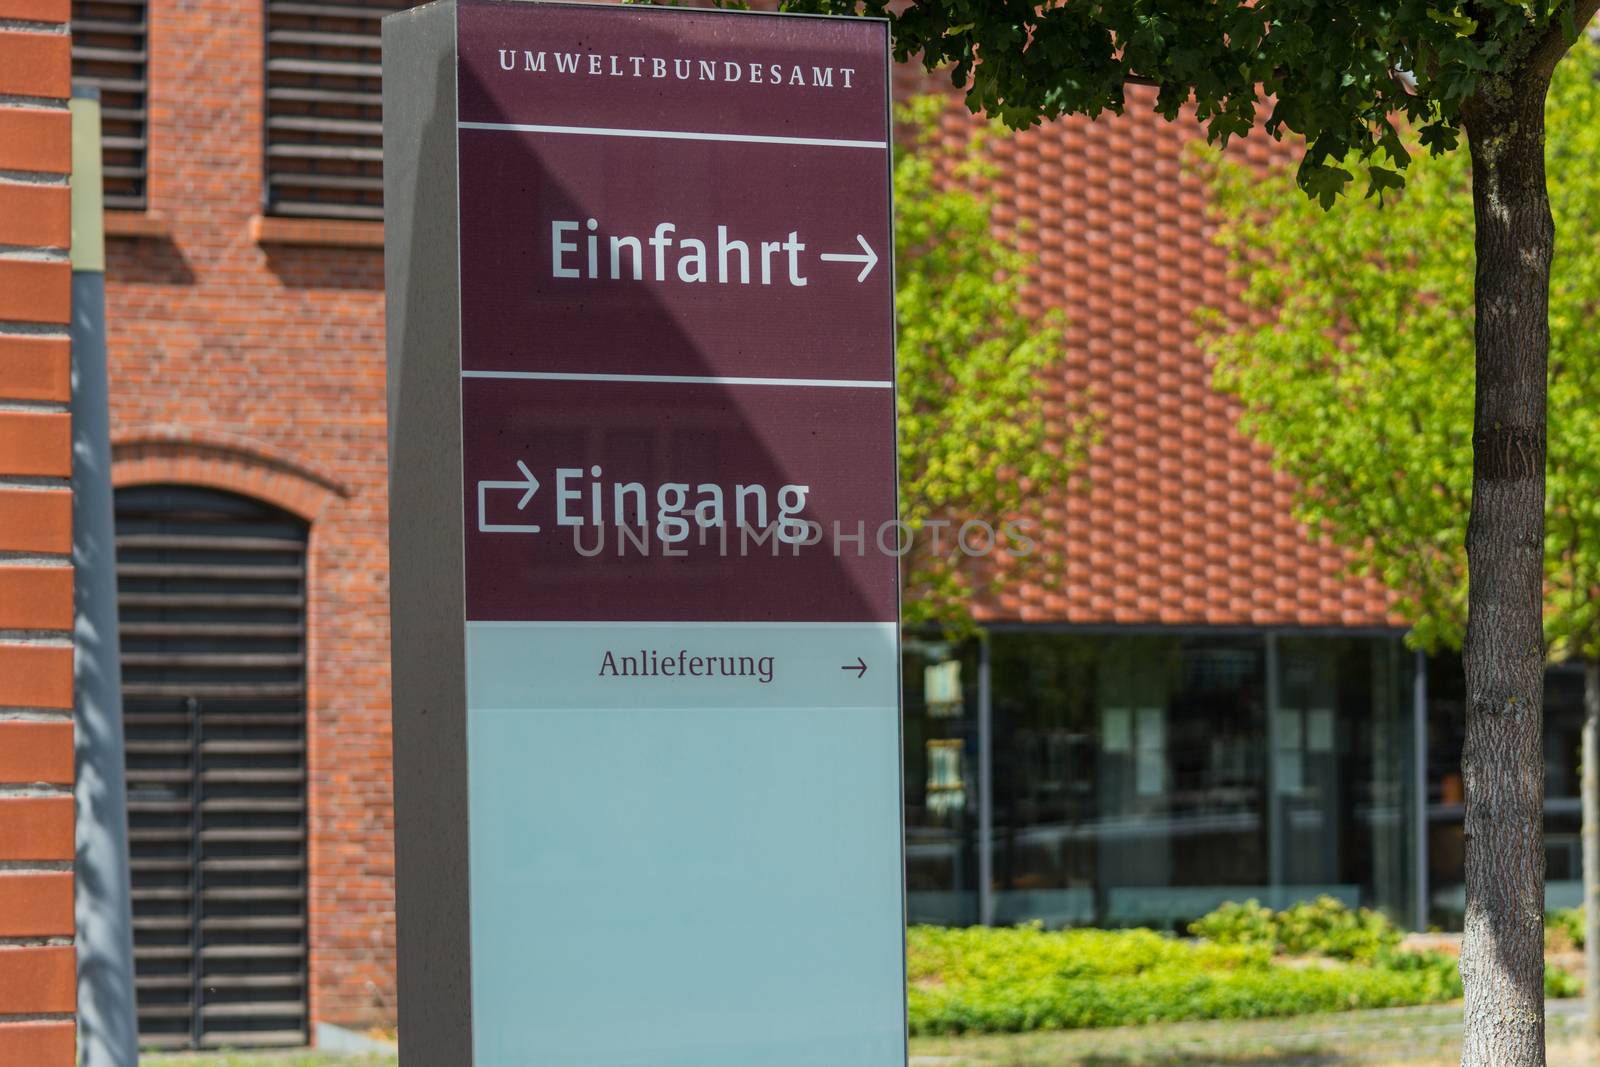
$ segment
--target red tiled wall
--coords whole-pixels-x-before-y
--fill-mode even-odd
[[[985,607],[987,617],[1036,621],[1204,625],[1389,626],[1386,594],[1375,584],[1345,578],[1345,557],[1333,547],[1311,544],[1291,514],[1292,481],[1272,471],[1267,452],[1237,434],[1238,404],[1211,389],[1211,367],[1196,346],[1195,310],[1232,294],[1224,257],[1212,242],[1204,184],[1185,171],[1185,150],[1204,133],[1192,120],[1166,122],[1151,111],[1155,90],[1130,86],[1126,115],[1067,119],[991,141],[998,165],[996,229],[1033,260],[1029,311],[1058,306],[1067,315],[1066,363],[1047,387],[1063,413],[1065,398],[1089,395],[1102,435],[1085,468],[1089,490],[1050,494],[1046,533],[1059,553],[1059,566],[1037,569]],[[1290,157],[1290,149],[1257,132],[1230,145],[1229,153],[1259,167]],[[946,145],[965,145],[975,121],[953,97],[943,130]],[[947,81],[902,68],[896,79],[896,96],[949,89]]]
[[[0,172],[0,376],[0,717],[0,1064],[70,1067],[76,1059],[73,873],[74,840],[72,686],[71,454],[66,332],[70,314],[68,175],[70,167],[67,6],[62,0],[0,0]]]
[[[262,197],[262,4],[237,0],[151,0],[149,12],[149,215],[108,219],[108,302],[116,484],[175,482],[203,485],[253,496],[300,515],[311,523],[308,584],[311,1011],[316,1019],[354,1024],[391,1020],[394,1013],[393,866],[388,661],[382,249],[259,244],[252,225]]]

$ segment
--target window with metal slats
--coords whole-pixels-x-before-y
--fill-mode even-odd
[[[192,487],[152,486],[121,489],[116,495],[118,572],[139,1031],[142,1045],[169,1048],[303,1045],[308,1037],[306,862],[305,560],[308,528],[293,516],[244,497]]]
[[[311,0],[267,0],[266,196],[268,213],[286,216],[379,221],[382,216],[381,59],[380,22],[383,16],[412,5],[392,0],[322,3]]]
[[[73,0],[71,22],[73,83],[99,89],[102,109],[102,139],[105,206],[109,209],[144,211],[147,206],[147,162],[148,136],[147,89],[148,67],[147,10],[146,0]]]

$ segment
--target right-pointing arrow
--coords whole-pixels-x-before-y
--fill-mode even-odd
[[[856,238],[864,254],[848,253],[822,253],[819,258],[826,262],[858,262],[864,264],[857,278],[858,283],[863,282],[870,273],[878,261],[878,255],[862,234],[857,234]]]
[[[852,671],[856,672],[859,680],[867,672],[867,666],[862,658],[858,655],[856,664],[846,664],[841,666],[840,670]]]
[[[517,505],[519,511],[525,509],[532,497],[539,487],[539,482],[524,462],[519,459],[515,463],[524,477],[526,486],[526,490]]]

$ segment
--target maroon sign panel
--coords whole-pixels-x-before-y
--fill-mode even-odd
[[[718,12],[554,5],[467,2],[460,5],[458,51],[463,413],[468,618],[482,620],[895,621],[897,597],[889,126],[885,24],[862,20],[782,19]]]

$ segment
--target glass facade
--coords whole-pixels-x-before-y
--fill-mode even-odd
[[[1463,787],[1464,681],[1458,655],[1418,659],[1399,635],[1276,631],[1107,632],[1013,625],[993,628],[983,641],[954,642],[907,634],[904,644],[906,863],[909,921],[950,925],[1143,926],[1177,930],[1222,902],[1255,899],[1277,908],[1323,895],[1385,911],[1407,929],[1425,923],[1459,931],[1464,913]],[[1582,668],[1558,664],[1547,671],[1545,697],[1547,907],[1575,907],[1581,900],[1579,764],[1583,706]],[[1418,663],[1425,700],[1418,706]]]
[[[907,636],[903,644],[904,758],[907,907],[909,922],[945,925],[969,925],[981,922],[978,866],[980,649],[976,642],[954,643]]]
[[[1254,898],[1275,907],[1325,894],[1408,918],[1407,830],[1409,686],[1399,642],[1390,638],[1080,634],[1005,632],[993,636],[995,787],[994,835],[995,921],[1040,920],[1053,925],[1180,927],[1224,901]]]
[[[1465,903],[1464,874],[1464,819],[1461,759],[1465,728],[1465,682],[1459,656],[1439,656],[1428,661],[1428,724],[1427,813],[1429,922],[1451,930],[1461,929]],[[1582,903],[1579,774],[1583,712],[1583,673],[1578,665],[1557,665],[1546,671],[1544,747],[1546,769],[1545,828],[1547,909],[1577,907]]]
[[[1275,639],[1278,679],[1269,744],[1274,754],[1273,788],[1277,799],[1273,818],[1283,842],[1271,850],[1279,858],[1272,882],[1290,897],[1302,898],[1325,887],[1348,903],[1381,909],[1406,926],[1414,920],[1417,870],[1413,828],[1416,822],[1414,695],[1415,658],[1397,638],[1285,637]]]
[[[1277,907],[1327,894],[1357,905],[1383,908],[1409,926],[1415,918],[1412,656],[1395,636],[1327,636],[1272,634],[1090,633],[1019,627],[997,630],[987,638],[988,702],[979,679],[985,652],[976,642],[960,645],[907,638],[905,659],[908,912],[912,922],[1181,927],[1224,901],[1254,898]],[[986,814],[977,801],[986,788],[991,799]]]

